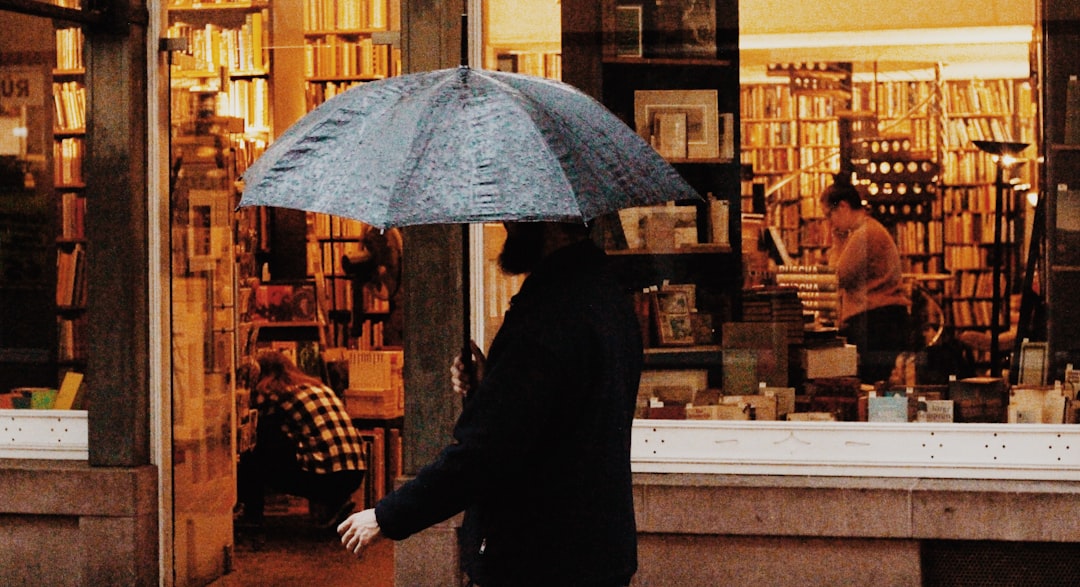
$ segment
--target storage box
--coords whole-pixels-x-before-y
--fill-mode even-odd
[[[719,405],[692,406],[686,407],[685,414],[686,419],[691,420],[750,420],[751,410],[749,404],[742,402]]]
[[[858,356],[856,345],[846,344],[842,346],[837,346],[814,348],[806,348],[801,350],[803,366],[805,370],[805,378],[810,379],[853,376],[857,374]]]
[[[404,410],[404,403],[402,389],[398,387],[381,390],[346,390],[343,395],[344,402],[346,410],[350,417],[357,418],[389,419],[403,416]]]
[[[955,421],[969,423],[976,422],[1003,423],[1007,421],[1008,390],[1007,382],[1003,379],[988,377],[974,377],[951,381],[948,385],[948,399],[953,400]]]
[[[348,355],[348,389],[356,391],[381,391],[402,386],[403,350],[349,350]]]

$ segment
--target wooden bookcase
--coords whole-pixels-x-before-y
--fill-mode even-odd
[[[61,27],[55,31],[57,52],[52,85],[54,110],[53,137],[54,187],[59,222],[56,239],[57,249],[57,364],[61,380],[65,371],[83,371],[86,365],[86,273],[85,269],[87,245],[84,229],[86,205],[83,165],[86,124],[86,105],[85,66],[83,60],[84,39],[81,27]]]
[[[1063,380],[1066,367],[1080,365],[1080,303],[1076,294],[1080,289],[1080,229],[1075,222],[1080,216],[1080,135],[1080,108],[1077,83],[1069,78],[1080,74],[1076,61],[1076,48],[1080,43],[1080,29],[1075,25],[1080,19],[1080,5],[1066,0],[1042,0],[1045,24],[1043,49],[1044,113],[1046,167],[1041,197],[1046,199],[1046,250],[1044,271],[1045,301],[1049,316],[1047,331],[1049,358],[1048,381]]]
[[[713,13],[705,16],[668,3],[568,0],[562,1],[563,80],[598,99],[629,126],[648,138],[649,133],[640,126],[639,106],[647,95],[639,91],[661,92],[714,91],[722,138],[717,156],[687,157],[669,156],[669,161],[706,200],[681,206],[695,222],[697,235],[686,246],[657,248],[644,241],[644,248],[629,248],[631,242],[608,242],[610,259],[629,285],[638,291],[665,283],[693,285],[697,313],[711,315],[716,333],[721,323],[738,318],[743,285],[741,220],[740,114],[737,2],[721,0],[715,3]],[[709,384],[718,388],[722,382],[718,335],[712,340],[675,348],[656,343],[645,355],[647,371],[708,372]],[[726,226],[727,242],[714,242],[709,209],[717,204],[727,206]],[[724,138],[731,142],[725,149]]]
[[[310,110],[337,94],[359,84],[400,74],[400,50],[397,43],[400,17],[400,4],[398,0],[303,0],[304,69],[306,106]]]
[[[341,92],[369,82],[397,75],[401,73],[400,30],[400,0],[303,0],[304,90],[306,111],[310,111]],[[323,214],[306,213],[306,275],[316,282],[326,330],[325,340],[330,347],[347,347],[352,340],[364,348],[382,347],[382,326],[390,312],[378,300],[366,300],[358,308],[354,302],[363,292],[354,292],[354,280],[347,270],[343,257],[354,255],[362,250],[364,237],[370,228],[361,222]]]

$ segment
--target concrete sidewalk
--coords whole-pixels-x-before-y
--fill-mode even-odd
[[[249,586],[272,587],[312,586],[327,587],[393,587],[393,541],[381,540],[370,547],[360,560],[344,549],[334,532],[315,529],[305,513],[290,513],[285,515],[267,515],[263,543],[257,547],[250,535],[239,534],[236,539],[232,572],[211,584],[210,587],[240,587]]]

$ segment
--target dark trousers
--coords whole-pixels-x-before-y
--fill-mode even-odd
[[[905,306],[896,305],[878,308],[852,316],[846,322],[841,334],[847,338],[847,342],[857,346],[859,357],[858,376],[862,382],[872,384],[881,381],[888,381],[895,365],[897,356],[901,353],[911,350],[911,331],[910,316]]]
[[[262,522],[265,506],[265,494],[268,489],[305,498],[312,502],[333,510],[346,502],[362,483],[364,472],[356,470],[319,474],[306,471],[298,466],[295,452],[284,443],[260,436],[254,449],[240,456],[237,471],[237,482],[238,500],[244,504],[244,522],[257,523]]]

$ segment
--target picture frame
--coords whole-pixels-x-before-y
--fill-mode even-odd
[[[614,48],[616,57],[643,57],[643,4],[615,6],[615,25]]]
[[[687,288],[677,288],[670,290],[661,289],[654,294],[653,299],[656,324],[657,341],[660,346],[683,346],[695,344],[694,327]]]
[[[650,4],[650,10],[645,24],[647,52],[649,57],[693,58],[715,59],[718,53],[716,0],[666,0]]]
[[[193,272],[213,269],[227,246],[229,220],[227,203],[229,198],[228,192],[217,190],[203,190],[193,189],[188,191],[188,222],[187,237],[189,270]]]
[[[680,292],[685,296],[685,300],[687,311],[692,312],[696,311],[696,285],[691,283],[685,284],[668,284],[661,285],[660,292]]]
[[[667,152],[678,147],[664,144],[669,135],[677,141],[679,136],[685,136],[685,156],[667,155],[669,159],[720,159],[718,99],[718,90],[636,90],[634,99],[635,117],[635,128],[640,135],[663,155]],[[685,128],[677,128],[681,120]]]
[[[693,307],[690,302],[689,291],[685,286],[666,285],[661,290],[657,292],[654,298],[656,303],[656,310],[658,314],[689,314]]]

